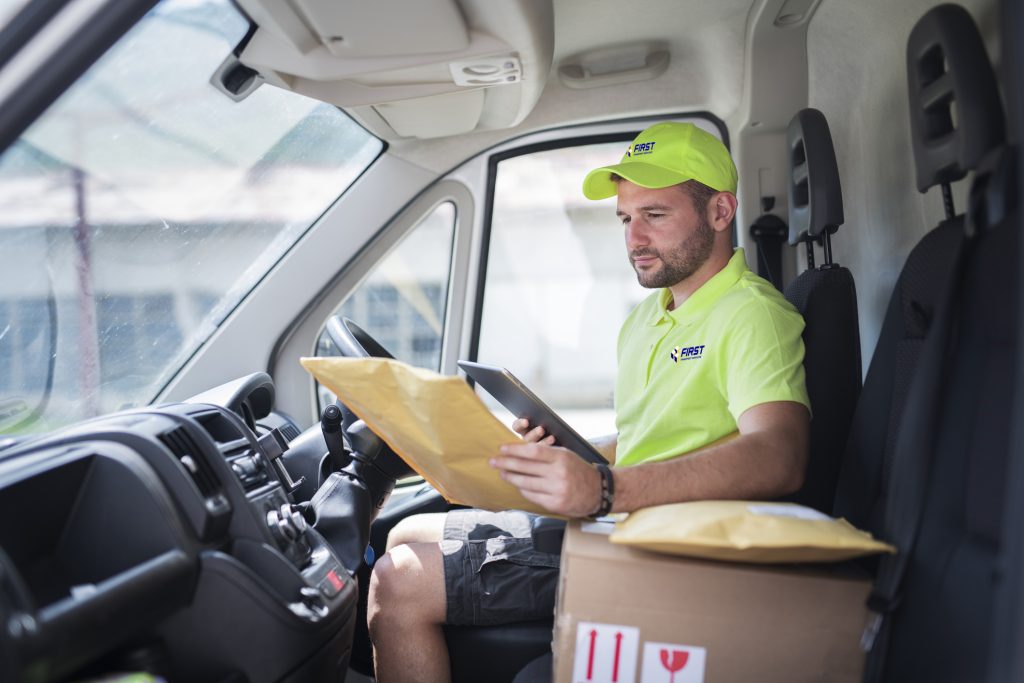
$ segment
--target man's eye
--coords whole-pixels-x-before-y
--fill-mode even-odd
[[[648,213],[647,216],[648,219],[656,219],[664,216],[664,214],[662,213]]]

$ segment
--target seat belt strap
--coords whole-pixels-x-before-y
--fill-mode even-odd
[[[786,223],[780,218],[774,215],[766,213],[759,217],[750,228],[750,235],[754,239],[758,253],[758,275],[769,281],[778,290],[783,291],[782,246],[788,237],[789,229]]]

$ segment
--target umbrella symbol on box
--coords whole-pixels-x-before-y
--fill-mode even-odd
[[[660,659],[661,663],[670,674],[670,683],[674,683],[675,673],[681,670],[685,667],[689,657],[689,653],[685,651],[676,650],[660,649]]]

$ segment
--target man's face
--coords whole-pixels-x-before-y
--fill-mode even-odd
[[[622,179],[618,184],[618,201],[617,214],[624,224],[627,253],[641,285],[647,288],[670,287],[692,276],[708,259],[712,252],[715,234],[705,215],[697,212],[687,191],[679,186],[657,189],[644,188]]]

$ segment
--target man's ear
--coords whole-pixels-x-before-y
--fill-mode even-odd
[[[735,216],[738,203],[736,196],[729,192],[719,192],[711,197],[708,203],[708,220],[713,229],[717,232],[721,232],[729,229]]]

